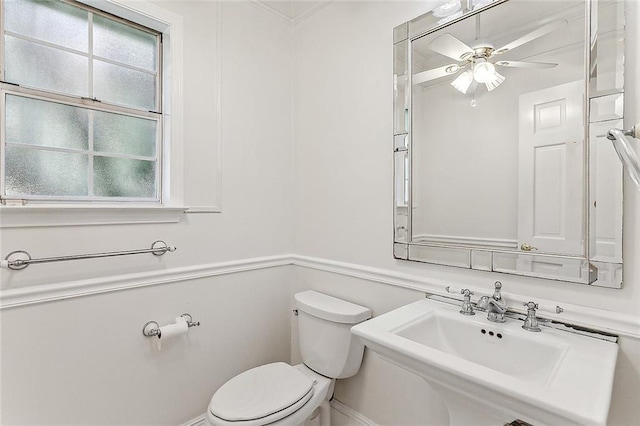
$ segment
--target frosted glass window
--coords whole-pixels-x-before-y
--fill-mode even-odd
[[[98,156],[94,158],[94,179],[95,195],[107,197],[122,197],[153,198],[155,195],[155,162],[150,161]]]
[[[110,19],[100,16],[95,16],[93,21],[94,39],[94,55],[132,66],[142,68],[151,71],[156,71],[156,60],[157,38],[155,35]]]
[[[62,104],[13,95],[7,95],[6,102],[6,142],[12,144],[24,144],[84,150],[88,150],[88,137],[89,113],[87,109]]]
[[[5,80],[20,85],[69,94],[79,96],[88,96],[88,66],[89,62],[87,57],[77,54],[53,48],[11,36],[5,35]]]
[[[8,196],[18,197],[25,196],[86,196],[88,192],[87,184],[88,162],[88,157],[84,155],[66,152],[49,151],[18,146],[6,146],[6,160],[5,191]]]
[[[96,111],[94,114],[94,151],[127,154],[139,156],[152,157],[156,156],[156,138],[158,122],[154,120],[145,119],[123,115]]]
[[[94,96],[103,101],[140,108],[146,110],[156,110],[156,95],[155,76],[151,74],[134,70],[104,62],[96,60],[94,62]]]
[[[3,80],[20,86],[79,97],[90,98],[100,102],[125,106],[145,111],[159,112],[157,87],[160,76],[160,37],[158,33],[102,14],[93,9],[54,0],[14,0],[3,2],[5,9],[3,42],[5,51]]]
[[[162,139],[161,84],[161,34],[155,31],[80,3],[57,0],[0,0],[1,13],[0,98],[1,123],[0,134],[0,197],[67,202],[115,200],[161,202]]]
[[[4,2],[5,24],[5,31],[14,33],[83,52],[88,52],[88,11],[62,2],[35,0],[13,0]]]

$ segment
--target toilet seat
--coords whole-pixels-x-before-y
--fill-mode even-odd
[[[244,426],[252,426],[263,425],[275,422],[297,411],[309,401],[314,393],[314,380],[297,369],[285,363],[279,362],[260,366],[244,372],[225,383],[213,396],[209,405],[210,417],[215,420],[214,424],[228,424],[232,422]]]

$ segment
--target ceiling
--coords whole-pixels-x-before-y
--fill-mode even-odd
[[[257,2],[261,4],[274,13],[290,21],[295,22],[303,18],[308,16],[323,6],[332,2],[334,0],[294,0],[284,1],[262,0],[257,0]]]

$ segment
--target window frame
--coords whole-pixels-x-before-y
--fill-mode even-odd
[[[0,122],[1,126],[0,137],[0,201],[4,204],[16,205],[16,199],[22,204],[57,203],[63,205],[74,203],[79,205],[104,204],[122,205],[131,204],[161,206],[167,205],[169,191],[164,187],[170,185],[165,177],[167,169],[165,153],[169,141],[165,140],[165,131],[168,126],[163,113],[166,95],[164,91],[166,66],[163,59],[165,48],[163,42],[163,31],[145,26],[126,18],[97,8],[92,5],[72,0],[58,0],[64,3],[80,8],[88,12],[88,53],[80,53],[89,61],[88,78],[89,97],[66,94],[50,90],[20,86],[10,82],[5,82],[4,69],[5,57],[4,48],[0,48]],[[156,154],[154,158],[114,153],[101,153],[93,150],[93,135],[89,131],[88,138],[88,150],[79,150],[60,148],[43,147],[24,144],[25,149],[80,153],[88,156],[88,174],[87,178],[88,196],[63,196],[23,195],[17,196],[5,195],[6,187],[6,129],[5,122],[6,100],[7,95],[13,95],[83,108],[89,111],[99,111],[152,120],[157,123],[155,144]],[[144,108],[121,105],[93,98],[93,58],[93,15],[98,15],[156,36],[155,105],[154,111],[145,111]],[[93,195],[93,159],[97,156],[151,160],[155,162],[155,193],[153,197],[102,197]],[[4,13],[5,1],[0,0],[0,35],[4,41]],[[18,38],[45,46],[49,45],[46,41],[34,40],[27,36],[16,34]],[[137,68],[106,59],[105,63],[110,63],[130,69]],[[51,46],[57,50],[79,53],[72,49],[68,49],[63,46]],[[111,0],[98,2],[101,6],[118,3]],[[23,144],[12,144],[17,147]]]
[[[182,15],[144,0],[82,0],[81,3],[155,30],[162,34],[162,57],[163,87],[162,100],[163,122],[163,146],[164,160],[162,166],[162,204],[143,203],[101,202],[93,203],[89,201],[57,203],[53,202],[33,202],[25,203],[20,200],[7,199],[0,203],[0,229],[94,225],[149,224],[176,223],[180,221],[184,213],[189,209],[184,204],[184,93],[183,89],[184,75],[184,19]],[[207,208],[207,212],[221,212],[220,207]]]

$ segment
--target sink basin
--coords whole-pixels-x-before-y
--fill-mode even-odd
[[[487,423],[502,424],[518,419],[537,425],[606,425],[618,348],[617,344],[599,339],[544,327],[542,332],[536,333],[522,330],[522,321],[509,319],[504,323],[495,323],[488,321],[484,312],[478,312],[473,316],[460,315],[458,306],[429,299],[424,299],[397,309],[353,327],[352,332],[363,340],[366,346],[387,360],[425,378],[443,397],[443,401],[456,401],[448,405],[452,425],[479,425],[482,411]]]
[[[420,319],[394,331],[395,334],[439,351],[513,377],[544,385],[549,381],[568,348],[566,343],[558,341],[546,341],[529,332],[525,333],[505,327],[498,327],[469,319],[455,311],[443,310],[438,311],[432,310]]]

